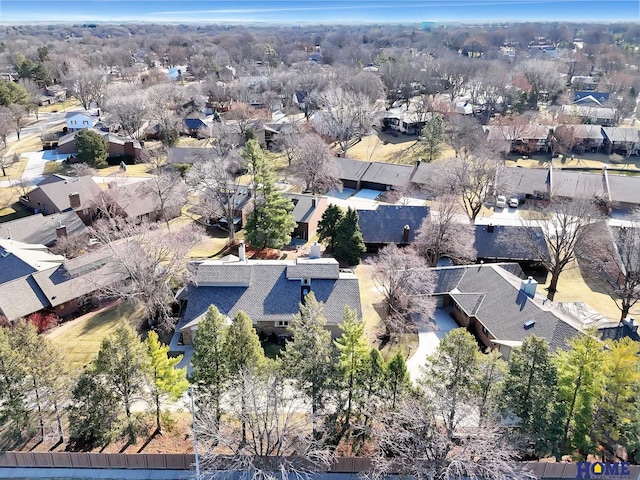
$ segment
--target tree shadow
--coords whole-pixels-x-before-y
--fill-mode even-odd
[[[140,447],[136,453],[143,453],[144,449],[161,433],[156,429],[147,439],[144,444]]]
[[[44,442],[43,441],[41,438],[40,440],[35,443],[35,444],[30,447],[28,451],[31,452],[33,451]]]
[[[59,439],[48,451],[50,452],[55,451],[56,447],[57,448],[64,443],[62,439]]]

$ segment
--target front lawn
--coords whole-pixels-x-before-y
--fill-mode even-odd
[[[99,350],[102,340],[115,330],[119,320],[123,318],[136,324],[142,312],[131,305],[126,303],[118,303],[82,316],[74,320],[65,323],[55,329],[46,336],[65,353],[68,364],[73,368],[80,369],[90,362]]]

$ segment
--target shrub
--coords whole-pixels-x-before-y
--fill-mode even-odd
[[[59,320],[56,314],[53,313],[35,312],[26,319],[37,328],[38,333],[42,333],[50,329],[58,324]]]

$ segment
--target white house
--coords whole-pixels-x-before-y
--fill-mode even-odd
[[[66,119],[66,123],[67,129],[69,133],[88,128],[93,128],[99,119],[96,117],[91,116],[80,113],[75,113],[69,115]]]

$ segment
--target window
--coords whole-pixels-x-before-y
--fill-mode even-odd
[[[489,332],[488,331],[486,327],[484,325],[482,328],[482,333],[486,335],[488,335]]]
[[[289,321],[284,320],[280,320],[279,322],[278,320],[276,325],[279,327],[288,327],[289,325]]]
[[[85,120],[84,122],[83,120],[83,125],[88,125],[89,123],[89,122]]]

